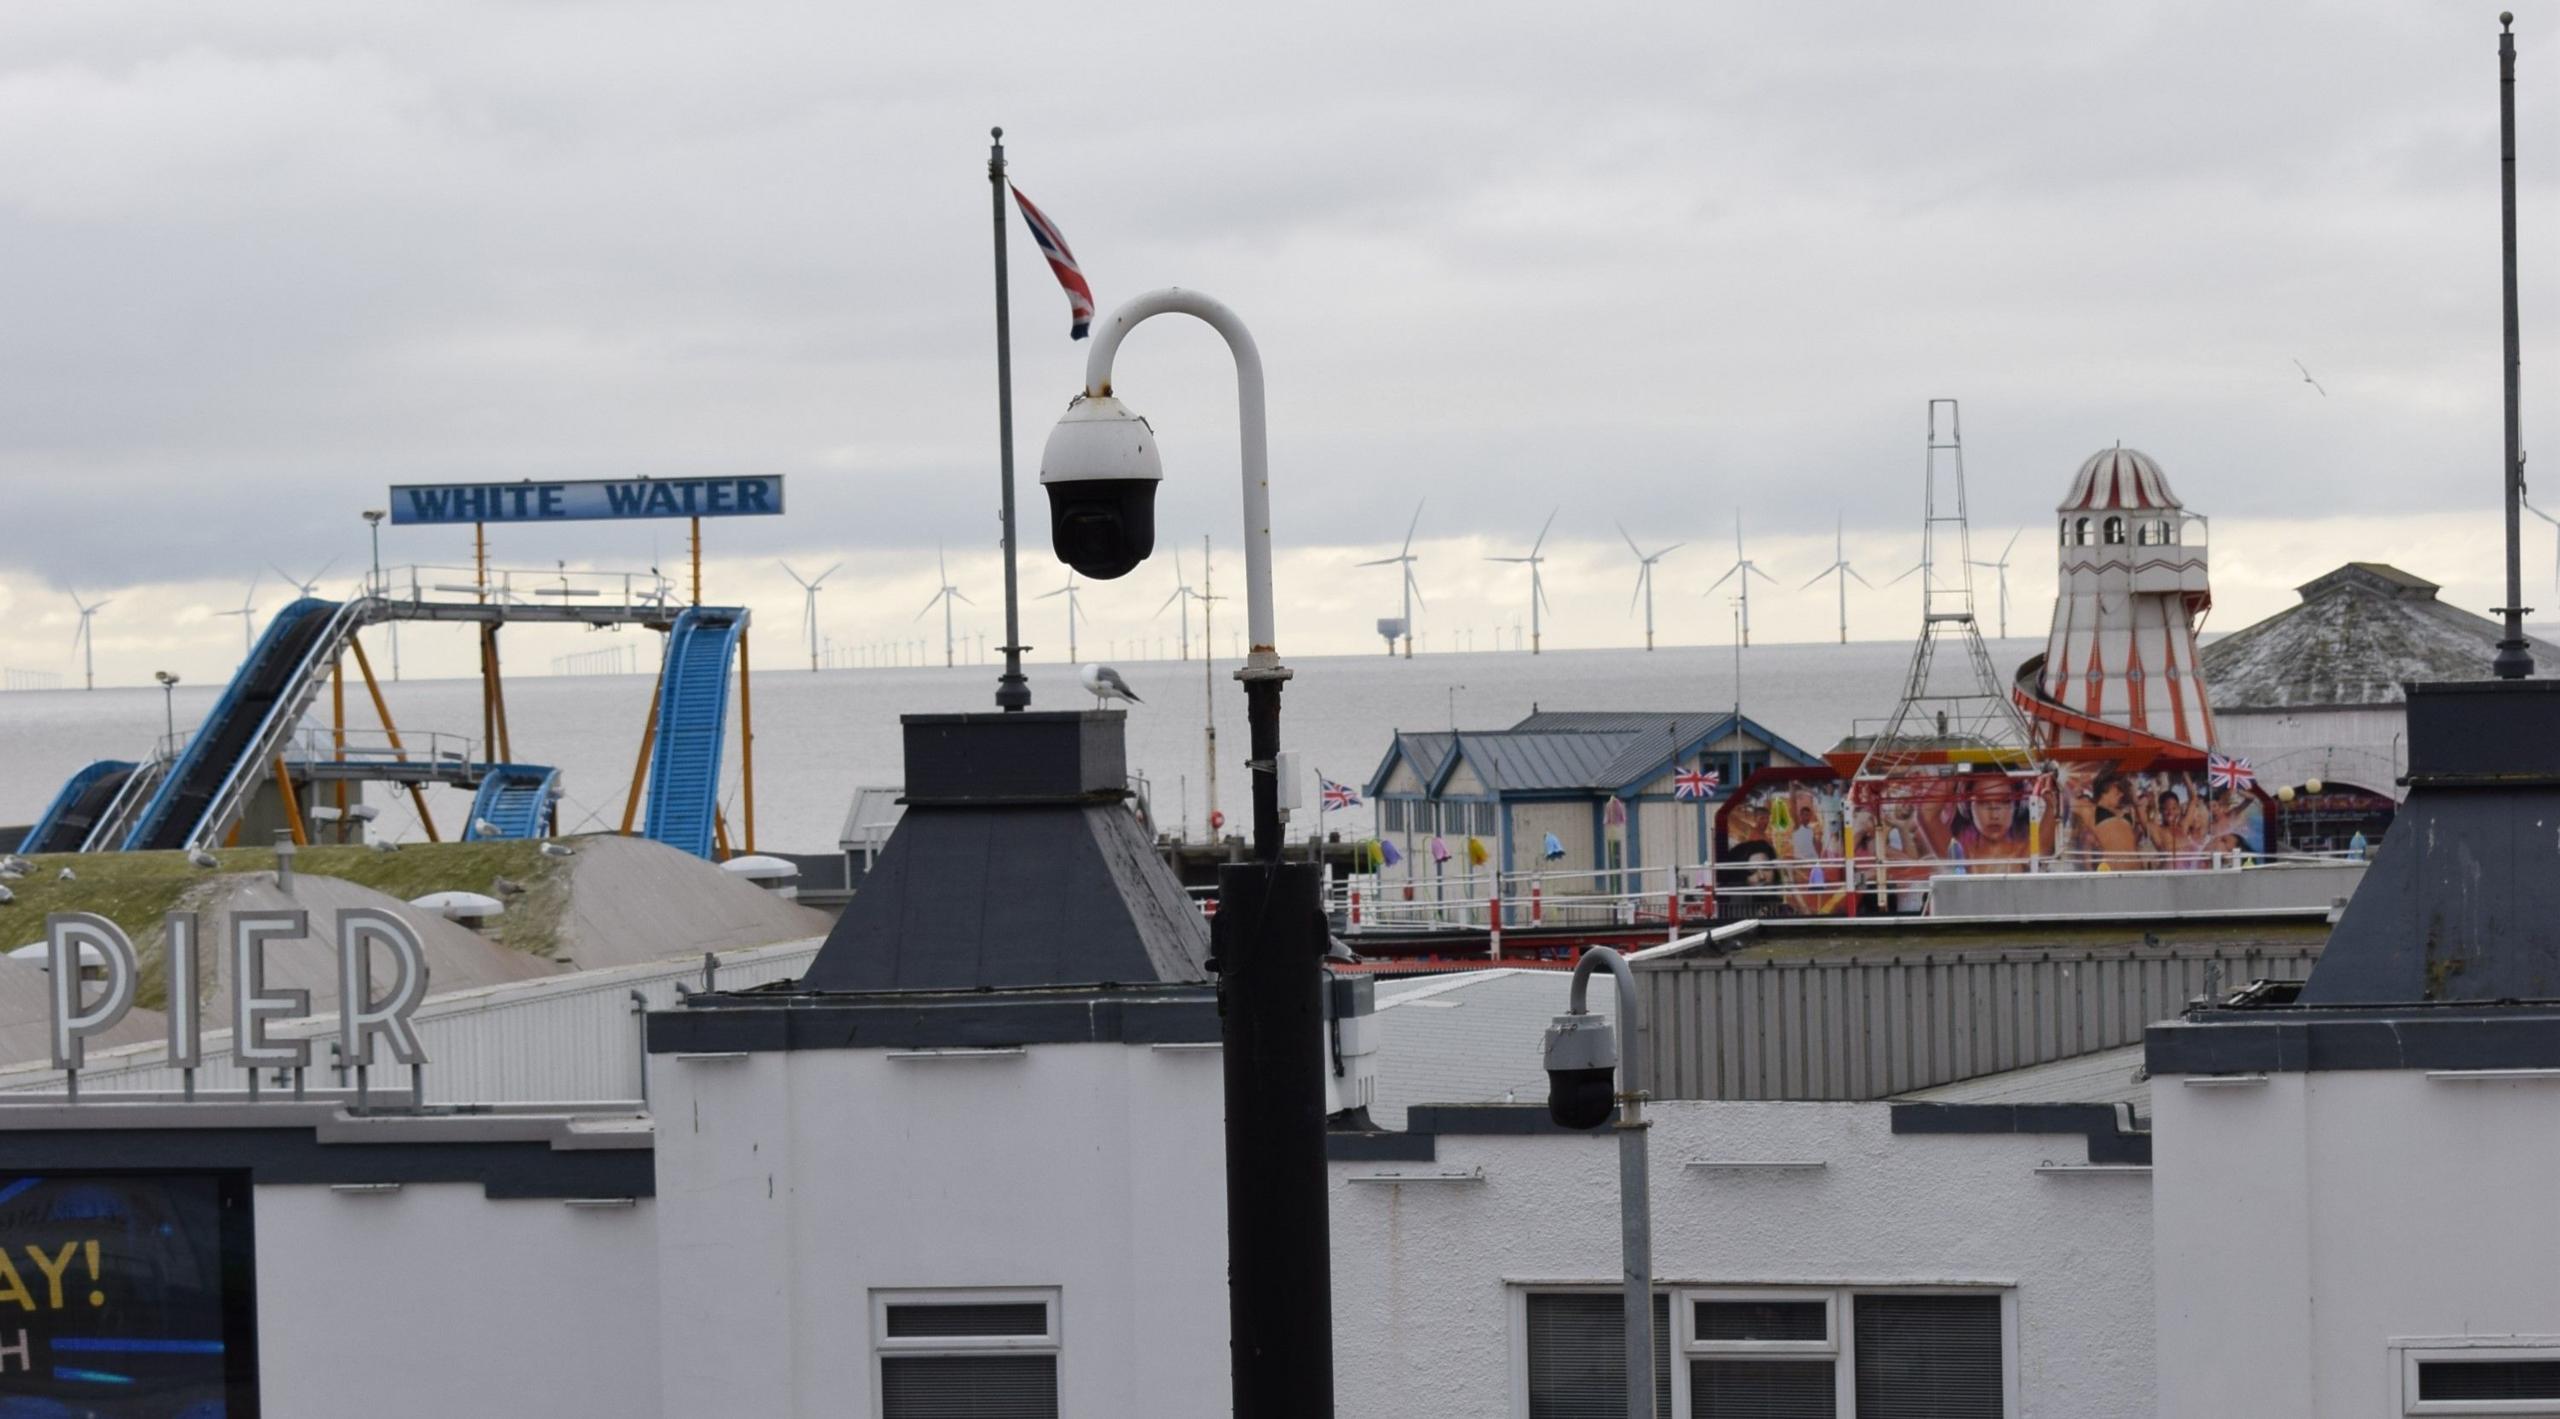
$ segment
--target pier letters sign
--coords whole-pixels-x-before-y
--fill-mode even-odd
[[[392,523],[398,525],[543,522],[781,515],[784,511],[784,478],[778,474],[748,476],[497,482],[396,485],[390,489]]]

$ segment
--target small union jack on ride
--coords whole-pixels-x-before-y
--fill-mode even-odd
[[[1676,773],[1673,782],[1675,800],[1708,799],[1721,785],[1720,775],[1714,771],[1689,768]]]
[[[1359,806],[1361,800],[1355,790],[1350,786],[1329,780],[1320,776],[1322,807],[1327,811],[1347,809]]]
[[[2207,764],[2208,784],[2212,789],[2250,789],[2256,786],[2257,779],[2253,768],[2246,758],[2217,754],[2209,755]]]

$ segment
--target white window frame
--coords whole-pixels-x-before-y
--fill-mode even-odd
[[[1945,1284],[1773,1283],[1738,1285],[1657,1282],[1657,1293],[1668,1297],[1672,1323],[1671,1370],[1672,1411],[1661,1419],[1693,1419],[1690,1360],[1705,1358],[1753,1358],[1830,1363],[1836,1382],[1836,1413],[1846,1419],[1856,1417],[1854,1303],[1860,1296],[1995,1296],[2000,1302],[2003,1415],[2015,1419],[2023,1413],[2019,1351],[2018,1293],[2013,1283]],[[1694,1302],[1701,1301],[1826,1301],[1830,1341],[1703,1341],[1696,1337]],[[1608,1283],[1509,1282],[1509,1299],[1511,1417],[1525,1419],[1528,1414],[1527,1301],[1531,1294],[1620,1294],[1621,1287]],[[2560,1414],[2560,1409],[2483,1410],[2412,1410],[2412,1414]],[[2526,1354],[2560,1356],[2560,1351],[2530,1350]]]
[[[876,1289],[871,1292],[871,1329],[872,1357],[869,1365],[873,1414],[883,1413],[885,1406],[883,1359],[910,1356],[963,1356],[1002,1353],[1047,1354],[1057,1358],[1062,1410],[1066,1377],[1062,1330],[1062,1305],[1059,1288],[936,1288]],[[888,1334],[887,1316],[890,1306],[940,1306],[1039,1303],[1045,1307],[1045,1331],[1042,1335],[893,1337]]]
[[[2419,1367],[2424,1362],[2524,1360],[2560,1361],[2560,1337],[2507,1336],[2503,1337],[2458,1337],[2395,1340],[2391,1345],[2398,1388],[2398,1413],[2413,1416],[2560,1416],[2560,1399],[2482,1400],[2420,1400]]]

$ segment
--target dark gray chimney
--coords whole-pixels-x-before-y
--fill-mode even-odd
[[[909,991],[1206,981],[1207,925],[1128,806],[1123,712],[1086,711],[905,715],[905,813],[800,984],[808,991]]]
[[[2409,793],[2299,998],[2302,1003],[2324,1005],[2560,999],[2560,680],[2495,680],[2406,686]]]

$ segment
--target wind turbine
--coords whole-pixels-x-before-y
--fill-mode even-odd
[[[260,578],[254,574],[239,608],[213,613],[218,616],[236,616],[241,618],[244,641],[244,662],[253,649],[252,633],[256,609],[253,603],[255,590]]]
[[[103,598],[97,603],[83,603],[76,592],[69,592],[79,612],[74,641],[75,647],[82,651],[84,662],[84,690],[94,690],[94,642],[92,618],[96,612],[111,603],[111,598]]]
[[[1973,560],[1969,564],[1978,568],[1995,570],[1998,580],[1998,598],[2000,638],[2007,639],[2006,617],[2009,606],[2009,598],[2006,580],[2010,553],[2024,529],[2016,531],[1996,561]]]
[[[1551,511],[1528,555],[1516,557],[1487,557],[1488,561],[1528,565],[1531,570],[1531,651],[1533,655],[1540,653],[1542,632],[1541,612],[1546,600],[1543,590],[1541,565],[1543,541],[1560,510]]]
[[[1646,649],[1649,653],[1654,647],[1653,585],[1651,577],[1654,564],[1668,552],[1686,544],[1674,543],[1649,555],[1642,552],[1620,522],[1618,527],[1631,552],[1639,558],[1639,572],[1635,595],[1631,596],[1630,611],[1634,609],[1636,599],[1641,598],[1645,612],[1645,625]]]
[[[2522,507],[2556,528],[2560,528],[2560,518],[2556,518],[2533,505],[2528,501],[2520,499]],[[2560,590],[2560,546],[2555,547],[2555,590]]]
[[[825,580],[843,566],[841,562],[832,565],[814,578],[804,579],[785,561],[780,566],[804,589],[804,634],[809,642],[812,673],[819,669],[819,638],[815,622],[817,598]]]
[[[279,577],[296,590],[300,596],[308,598],[317,596],[316,588],[320,579],[334,564],[336,558],[332,558],[307,579],[296,579],[271,563],[271,569],[277,570]]]
[[[1077,594],[1080,588],[1071,569],[1064,586],[1035,599],[1049,599],[1060,596],[1067,597],[1068,663],[1080,663],[1075,636],[1078,619],[1090,620],[1081,609]]]
[[[1164,610],[1173,607],[1177,602],[1181,603],[1179,646],[1181,660],[1187,661],[1189,657],[1188,624],[1188,610],[1189,600],[1198,596],[1198,592],[1189,586],[1182,570],[1180,551],[1177,547],[1175,554],[1177,577],[1177,587],[1155,615],[1159,620]]]
[[[1807,589],[1826,577],[1838,574],[1840,579],[1838,591],[1840,643],[1845,645],[1847,640],[1846,581],[1852,577],[1872,590],[1874,586],[1854,569],[1846,558],[1841,519],[1835,515],[1835,562],[1807,582],[1799,589]]]
[[[1356,564],[1361,567],[1401,564],[1402,573],[1404,657],[1410,659],[1413,653],[1413,607],[1422,601],[1414,571],[1414,563],[1419,559],[1410,551],[1423,503],[1418,501],[1416,510],[1399,554],[1395,556]]]
[[[955,601],[975,604],[948,581],[947,564],[943,551],[937,547],[937,563],[940,585],[935,595],[917,615],[919,620],[933,609],[936,603],[940,603],[945,613],[946,668],[952,668],[956,663],[954,651],[953,607]]]
[[[1736,580],[1738,590],[1739,644],[1747,648],[1750,639],[1749,594],[1750,577],[1757,576],[1776,585],[1776,579],[1758,568],[1744,553],[1740,512],[1736,513],[1736,541],[1737,561],[1706,590],[1710,595],[1728,580]]]

